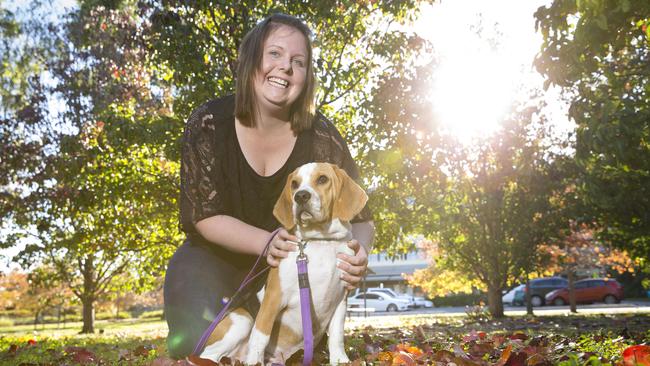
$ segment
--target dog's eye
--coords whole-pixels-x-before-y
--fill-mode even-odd
[[[322,175],[318,177],[317,182],[319,184],[323,184],[327,183],[329,179],[328,178],[327,176],[323,175]]]
[[[297,189],[299,186],[298,182],[295,180],[294,179],[291,183],[292,190],[293,189]]]

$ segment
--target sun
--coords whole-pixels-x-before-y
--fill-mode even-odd
[[[533,14],[540,1],[523,2],[515,1],[487,2],[476,0],[457,0],[438,3],[423,8],[419,19],[414,25],[414,31],[432,42],[438,62],[435,72],[430,98],[434,115],[444,131],[464,142],[489,135],[498,129],[504,117],[519,96],[522,85],[539,83],[540,78],[532,68],[532,62],[541,42],[541,37],[535,32]]]
[[[512,73],[501,61],[497,53],[481,50],[476,50],[471,57],[464,58],[458,55],[442,60],[440,66],[436,72],[431,97],[434,114],[444,130],[464,141],[477,137],[488,135],[497,129],[513,98]]]

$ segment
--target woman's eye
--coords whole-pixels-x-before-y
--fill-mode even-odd
[[[300,67],[304,67],[304,62],[301,60],[293,60],[294,63]]]
[[[281,54],[277,51],[270,51],[269,54],[274,57],[277,57]]]
[[[299,185],[297,181],[296,182],[295,180],[291,182],[291,185],[292,189],[297,189]]]
[[[328,180],[327,176],[322,175],[320,176],[319,177],[317,181],[318,184],[324,184],[328,182]]]

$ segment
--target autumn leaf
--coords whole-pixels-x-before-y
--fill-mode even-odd
[[[644,345],[636,345],[627,348],[623,352],[623,362],[625,366],[650,366],[650,346]]]
[[[91,352],[84,348],[80,347],[75,347],[71,346],[65,348],[65,353],[71,356],[73,361],[82,364],[86,364],[95,363],[98,361],[96,355],[92,352]]]
[[[412,366],[416,365],[415,361],[414,360],[409,354],[409,353],[402,351],[397,352],[393,353],[392,366]]]

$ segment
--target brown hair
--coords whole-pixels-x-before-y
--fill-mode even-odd
[[[307,65],[305,85],[301,93],[291,107],[290,114],[291,127],[295,134],[303,130],[310,128],[315,112],[314,98],[316,86],[316,79],[314,73],[312,61],[312,53],[311,32],[307,25],[297,18],[283,13],[277,13],[267,17],[246,34],[239,48],[236,85],[235,110],[235,115],[244,126],[253,127],[257,125],[257,119],[259,115],[256,100],[256,94],[254,88],[254,78],[261,65],[263,52],[262,48],[264,42],[272,31],[281,25],[286,25],[296,29],[304,35],[307,45]]]

